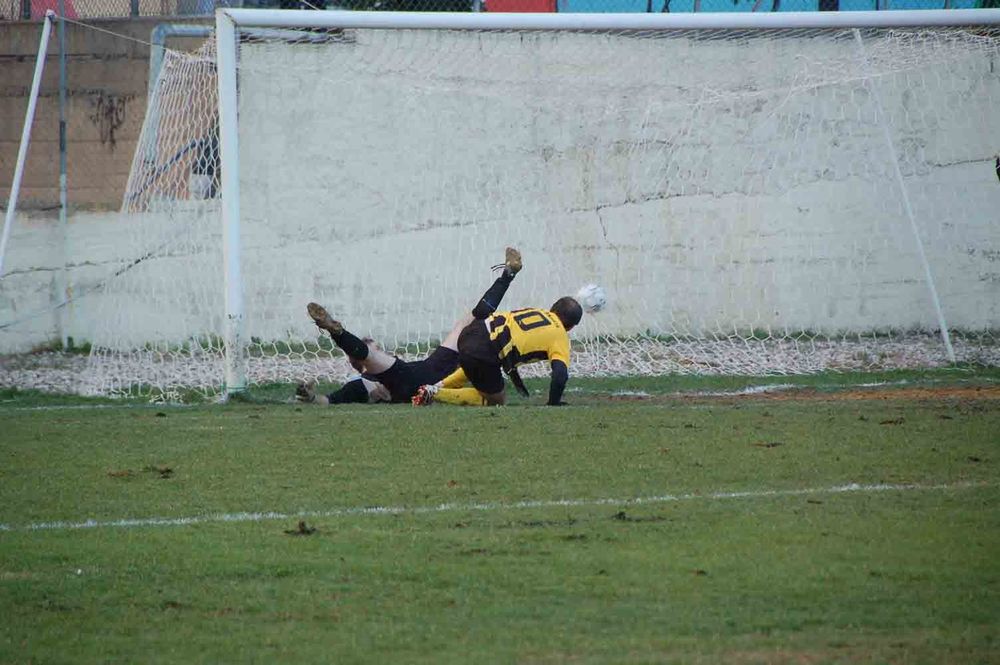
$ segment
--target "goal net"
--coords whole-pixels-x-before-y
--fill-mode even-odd
[[[1000,183],[995,160],[1000,147],[1000,27],[996,10],[731,17],[633,16],[422,15],[240,10],[219,13],[220,57],[213,40],[198,54],[169,53],[152,97],[123,208],[123,237],[134,257],[107,286],[91,364],[99,390],[129,390],[140,383],[168,393],[186,386],[212,391],[261,382],[342,378],[351,370],[305,314],[308,301],[321,302],[350,329],[406,356],[426,353],[476,303],[508,244],[521,249],[525,262],[502,307],[545,306],[591,282],[605,287],[609,304],[574,330],[573,374],[771,374],[938,366],[955,361],[997,365],[1000,312]],[[958,26],[918,25],[945,16]],[[221,126],[218,76],[223,75]]]

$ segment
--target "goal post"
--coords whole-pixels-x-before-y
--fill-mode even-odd
[[[774,374],[935,366],[954,362],[1000,364],[1000,283],[994,261],[1000,253],[1000,187],[993,163],[1000,149],[1000,10],[694,14],[463,14],[222,9],[216,13],[215,40],[190,61],[171,53],[155,96],[156,146],[140,145],[125,205],[149,257],[127,279],[165,280],[162,311],[143,313],[163,318],[151,348],[209,383],[230,394],[260,382],[344,377],[349,370],[304,314],[307,301],[320,301],[350,328],[403,355],[425,353],[476,300],[506,244],[520,247],[526,263],[503,306],[544,306],[590,282],[604,286],[609,305],[574,331],[574,374]],[[199,196],[186,181],[195,149],[217,132],[221,197]],[[200,266],[180,273],[155,266],[186,255]],[[100,349],[133,347],[144,335],[120,333]],[[101,362],[123,354],[101,350]]]
[[[246,389],[246,375],[243,359],[243,288],[241,267],[238,108],[236,30],[235,22],[220,11],[216,19],[216,51],[218,60],[220,177],[222,209],[225,304],[225,391],[227,395],[242,392]]]
[[[55,19],[53,11],[49,10],[43,19],[41,33],[25,115],[20,138],[10,192],[5,210],[4,222],[0,236],[0,279],[4,276],[4,263],[9,239],[17,207],[19,192],[24,171],[41,83],[52,25]]]

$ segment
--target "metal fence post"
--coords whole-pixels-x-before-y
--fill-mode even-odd
[[[65,0],[58,0],[59,86],[59,223],[61,236],[62,264],[57,276],[57,295],[60,305],[57,318],[62,347],[65,350],[70,348],[69,330],[71,325],[71,290],[68,263],[69,254],[68,221],[67,155],[68,149],[67,124],[66,120],[67,106],[67,56],[66,39]]]

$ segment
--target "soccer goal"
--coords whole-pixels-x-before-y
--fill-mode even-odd
[[[604,286],[609,304],[574,331],[573,373],[579,374],[765,374],[935,366],[955,362],[1000,364],[1000,175],[1000,10],[685,15],[671,14],[462,14],[226,10],[217,12],[215,40],[197,55],[168,54],[155,89],[123,208],[136,239],[137,262],[112,288],[130,303],[116,309],[93,358],[108,388],[145,383],[238,391],[259,382],[342,377],[348,370],[305,315],[305,303],[318,300],[350,327],[401,353],[419,354],[437,341],[483,292],[506,245],[519,246],[526,262],[503,306],[546,305],[590,282]],[[155,377],[127,367],[152,365],[162,368]]]

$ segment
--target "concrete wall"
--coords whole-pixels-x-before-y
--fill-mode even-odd
[[[601,282],[611,295],[606,332],[710,334],[750,329],[835,332],[883,329],[934,329],[936,323],[906,206],[907,200],[927,247],[951,326],[975,329],[1000,325],[1000,187],[992,166],[1000,130],[1000,72],[996,46],[918,40],[870,41],[865,62],[853,41],[794,37],[754,40],[633,40],[581,34],[455,35],[371,32],[330,48],[244,46],[241,97],[243,216],[248,250],[264,263],[255,273],[270,279],[290,269],[284,257],[296,257],[315,277],[295,290],[292,303],[319,292],[385,335],[407,339],[411,329],[442,327],[481,290],[480,271],[505,243],[515,243],[540,260],[511,294],[513,304],[547,303],[589,281]],[[287,315],[261,321],[260,329],[276,334],[296,310],[281,310],[285,297],[256,286],[252,307],[268,304]],[[879,105],[883,105],[908,197],[904,200],[895,174],[897,160],[886,144]],[[364,302],[382,305],[368,317]],[[876,91],[863,81],[876,74]]]
[[[473,38],[407,33],[393,37],[377,32],[325,46],[244,45],[240,116],[244,270],[248,334],[265,341],[315,337],[302,305],[312,299],[328,303],[353,327],[399,344],[436,338],[483,292],[505,244],[521,246],[528,264],[504,305],[544,305],[592,280],[606,286],[610,300],[608,311],[585,322],[585,333],[709,335],[767,329],[776,338],[806,330],[834,334],[893,329],[934,330],[936,322],[906,207],[913,211],[951,327],[978,330],[1000,327],[1000,185],[993,170],[1000,84],[996,45],[869,44],[871,60],[862,66],[850,40],[721,41],[699,46],[686,40],[621,40],[589,35],[484,35]],[[63,250],[68,255],[75,292],[90,294],[75,305],[68,324],[75,337],[112,344],[179,343],[192,334],[221,334],[221,254],[217,201],[165,200],[141,215],[75,214],[66,241],[44,213],[20,216],[12,241],[12,276],[0,283],[0,310],[27,322],[0,332],[0,348],[21,348],[53,336],[57,313],[27,318],[29,311],[54,300]],[[94,128],[93,151],[124,151],[125,131],[113,150]],[[897,160],[885,145],[879,101],[885,106]],[[878,98],[861,78],[878,72]],[[906,200],[895,177],[897,163],[905,180]],[[96,167],[86,176],[108,180]]]

